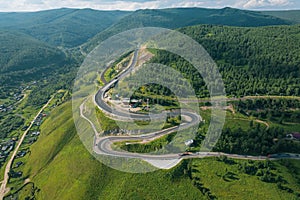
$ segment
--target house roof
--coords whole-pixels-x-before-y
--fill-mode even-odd
[[[300,133],[292,133],[293,137],[297,139],[300,139]]]

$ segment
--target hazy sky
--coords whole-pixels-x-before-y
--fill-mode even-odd
[[[152,9],[156,8],[177,7],[197,7],[220,8],[228,6],[243,9],[264,10],[276,10],[280,9],[284,10],[289,9],[300,9],[300,0],[185,0],[187,1],[179,0],[163,0],[159,1],[155,0],[116,0],[118,1],[110,0],[0,0],[0,11],[4,12],[11,11],[31,11],[51,9],[64,7],[75,8],[90,8],[102,10],[133,10],[149,8]]]

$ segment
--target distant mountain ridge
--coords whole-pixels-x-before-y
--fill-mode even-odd
[[[285,20],[287,20],[291,22],[299,24],[300,22],[300,10],[289,10],[285,11],[265,11],[261,13],[269,15],[276,17],[281,18]]]
[[[294,23],[288,20],[264,14],[264,13],[252,11],[235,9],[226,7],[222,9],[190,8],[175,8],[150,10],[150,9],[136,11],[129,15],[124,17],[118,22],[102,32],[98,34],[85,45],[86,52],[90,51],[100,42],[115,34],[129,29],[149,26],[156,27],[161,27],[173,29],[178,28],[202,24],[223,25],[232,26],[251,27],[275,25],[289,25]]]
[[[119,11],[101,11],[89,9],[75,9],[63,8],[61,9],[50,10],[37,12],[5,13],[0,13],[0,29],[20,31],[47,43],[54,46],[74,47],[86,42],[90,38],[107,28],[118,21],[131,12]]]
[[[60,9],[23,13],[0,13],[0,72],[4,73],[21,70],[30,70],[37,67],[45,66],[52,62],[56,64],[59,62],[64,62],[64,53],[55,47],[72,48],[82,46],[82,50],[88,53],[100,42],[116,34],[129,29],[141,27],[153,26],[173,29],[202,24],[210,24],[234,26],[253,26],[286,25],[293,24],[300,11],[257,12],[230,8],[217,9],[195,8],[185,8],[153,9],[138,10],[134,12],[114,11],[101,11],[90,9],[75,9],[64,8]],[[274,15],[280,16],[284,19],[268,15],[267,13]]]
[[[247,26],[252,27],[257,26],[280,25],[286,25],[300,23],[300,11],[280,11],[264,12],[241,10],[227,7],[222,9],[192,8],[180,8],[152,9],[138,10],[133,12],[127,11],[104,11],[89,9],[75,9],[65,8],[34,12],[18,12],[0,13],[0,29],[18,31],[29,35],[39,40],[47,43],[53,46],[60,46],[66,48],[71,48],[76,47],[88,42],[85,46],[87,53],[102,40],[119,32],[133,28],[152,26],[162,27],[171,29],[202,24],[237,26]]]

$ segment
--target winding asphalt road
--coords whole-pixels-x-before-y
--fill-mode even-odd
[[[186,129],[195,125],[203,119],[198,114],[185,110],[181,110],[181,115],[189,120],[179,126],[174,127],[167,129],[147,134],[134,136],[114,136],[100,137],[93,123],[88,119],[84,115],[82,110],[84,102],[80,107],[81,113],[81,117],[85,118],[90,123],[94,130],[95,134],[94,148],[94,152],[101,155],[107,155],[116,157],[131,158],[137,158],[145,160],[177,160],[193,158],[213,157],[217,157],[223,155],[232,158],[254,160],[262,160],[269,159],[273,160],[277,159],[286,158],[300,159],[300,156],[296,154],[277,154],[273,156],[269,157],[263,156],[253,156],[245,155],[229,154],[218,152],[200,152],[188,154],[165,154],[161,155],[147,154],[142,154],[123,151],[118,151],[111,148],[112,144],[116,142],[126,141],[143,140],[153,140],[156,138],[175,132],[179,129]],[[147,115],[131,113],[125,111],[119,110],[114,109],[107,104],[104,99],[105,93],[116,84],[122,78],[128,75],[133,69],[137,62],[138,58],[138,49],[134,53],[132,60],[128,67],[119,75],[114,79],[108,83],[103,82],[107,84],[97,92],[94,97],[94,102],[98,107],[102,111],[112,117],[117,119],[128,120],[132,119],[137,120],[144,120],[155,119],[165,117],[164,113],[151,116]]]

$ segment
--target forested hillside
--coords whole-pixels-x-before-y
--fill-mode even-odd
[[[0,31],[0,44],[1,42],[0,51],[0,73],[11,72],[31,70],[35,70],[43,66],[48,65],[57,65],[60,63],[64,62],[66,56],[63,52],[57,49],[39,41],[29,36],[20,33],[14,32],[4,31]]]
[[[201,25],[192,27],[182,28],[180,31],[190,36],[200,43],[208,52],[217,63],[224,80],[227,94],[233,96],[260,95],[283,95],[287,96],[296,95],[300,95],[300,46],[300,25],[290,26],[280,26],[253,28],[244,28],[220,26]],[[187,78],[191,80],[197,91],[199,97],[206,97],[208,94],[205,84],[199,74],[186,62],[182,58],[162,51],[158,51],[156,56],[151,62],[161,63],[174,67],[182,72]]]
[[[89,9],[72,9],[64,8],[62,9],[25,13],[0,13],[0,28],[4,29],[17,30],[30,35],[49,44],[57,46],[70,47],[74,47],[84,43],[90,38],[107,28],[118,21],[130,12],[118,11],[101,11]]]
[[[54,93],[57,89],[66,88],[66,87],[71,88],[72,82],[71,82],[74,78],[78,65],[77,63],[70,53],[62,51],[45,43],[39,41],[27,35],[13,31],[0,31],[0,85],[1,99],[11,98],[18,89],[19,88],[28,86],[30,82],[35,82],[35,86],[32,93],[30,95],[30,100],[27,104],[39,106],[46,102],[50,95]]]
[[[201,24],[227,25],[232,26],[255,27],[259,26],[276,25],[282,25],[291,24],[292,22],[258,12],[235,9],[231,8],[217,9],[191,8],[174,8],[172,9],[150,10],[151,9],[143,10],[139,10],[123,18],[117,23],[111,27],[100,33],[96,35],[93,39],[89,41],[85,47],[87,51],[91,51],[98,43],[117,33],[134,28],[145,27],[162,27],[171,29]]]
[[[7,87],[18,87],[23,82],[36,81],[49,76],[51,74],[57,69],[58,69],[67,63],[68,58],[63,52],[57,49],[39,41],[27,35],[15,32],[4,31],[0,31],[0,44],[1,42],[0,51],[0,75],[1,91],[5,89],[1,86],[6,87],[6,92],[4,90],[3,93],[7,92],[8,88]]]

